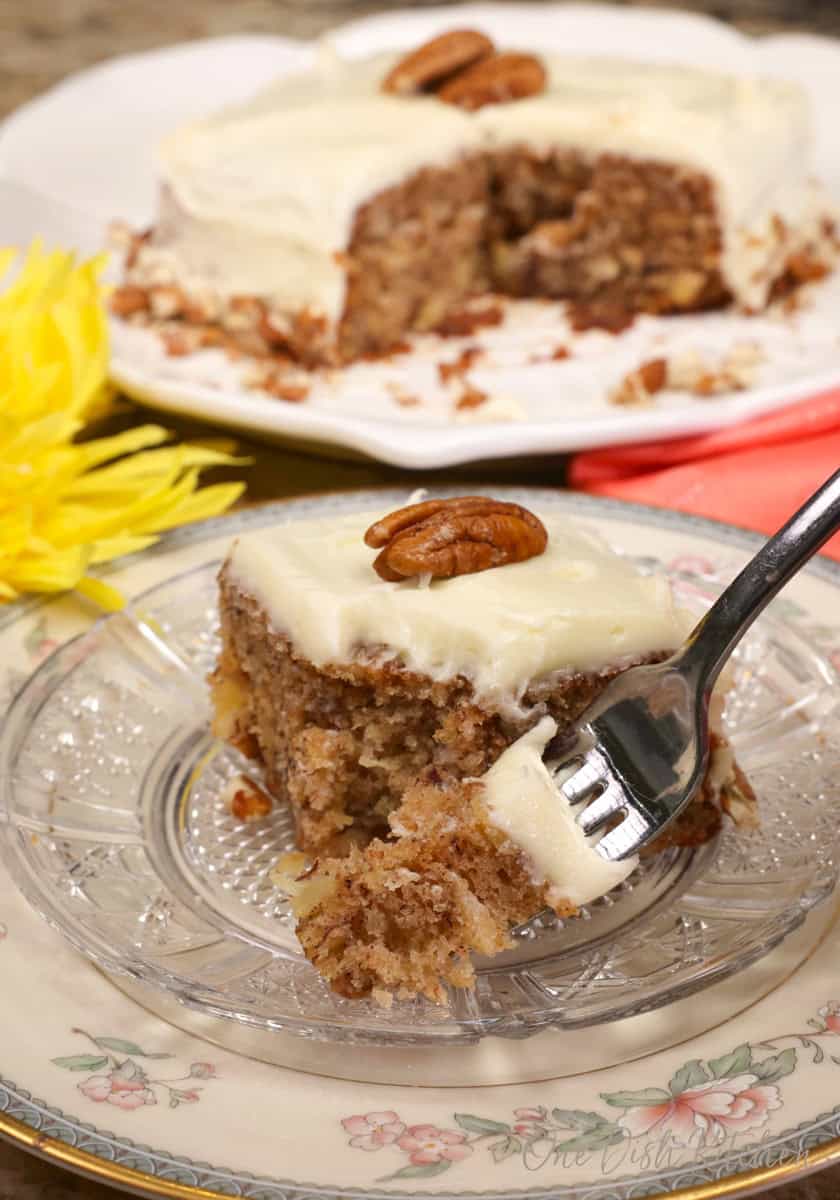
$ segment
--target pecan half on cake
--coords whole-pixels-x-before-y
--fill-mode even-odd
[[[642,574],[594,535],[560,517],[485,497],[461,497],[416,504],[392,514],[358,513],[297,522],[240,536],[231,549],[220,575],[223,648],[213,679],[217,734],[261,762],[269,790],[293,808],[299,852],[281,865],[284,886],[292,895],[302,949],[335,990],[350,997],[423,994],[439,1001],[445,984],[469,986],[474,978],[470,952],[495,953],[510,945],[509,928],[548,906],[564,916],[615,886],[635,865],[603,862],[575,826],[541,760],[546,744],[569,728],[614,675],[636,663],[659,659],[680,645],[686,627],[663,576]],[[705,786],[689,810],[667,833],[668,844],[698,845],[716,833],[728,808],[743,823],[753,818],[754,799],[720,736]]]

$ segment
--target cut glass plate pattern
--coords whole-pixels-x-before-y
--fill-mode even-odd
[[[11,873],[36,909],[102,968],[166,989],[188,1006],[264,1029],[285,1029],[306,1037],[387,1045],[469,1043],[486,1034],[522,1038],[547,1027],[585,1027],[653,1009],[708,985],[757,960],[793,931],[835,885],[836,825],[828,798],[839,768],[835,672],[824,655],[770,609],[743,642],[734,661],[734,683],[726,708],[727,730],[760,800],[761,829],[745,834],[728,823],[718,841],[697,850],[670,850],[643,863],[623,885],[569,921],[539,916],[515,932],[515,949],[479,965],[476,991],[450,990],[447,1005],[398,1000],[390,1010],[333,995],[298,949],[288,902],[270,878],[274,861],[292,845],[293,825],[283,803],[260,821],[243,825],[231,815],[226,794],[231,778],[254,767],[211,737],[205,683],[217,649],[215,561],[163,583],[50,656],[12,705],[0,741],[0,832]],[[679,601],[700,611],[718,592],[724,581],[680,571],[672,577]]]

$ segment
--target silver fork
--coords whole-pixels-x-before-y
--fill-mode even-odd
[[[631,668],[617,677],[581,717],[574,744],[561,758],[546,761],[570,804],[586,803],[576,820],[589,836],[623,816],[596,844],[598,852],[609,860],[625,859],[647,844],[684,810],[703,781],[709,754],[709,706],[712,689],[720,671],[743,635],[777,593],[840,527],[840,474],[838,470],[757,553],[694,628],[681,650],[662,663]],[[579,762],[571,776],[566,772]]]

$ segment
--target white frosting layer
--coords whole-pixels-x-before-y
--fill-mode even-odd
[[[542,756],[557,727],[551,717],[546,717],[509,747],[482,778],[484,797],[493,824],[504,832],[529,858],[536,881],[549,883],[558,901],[566,899],[579,906],[588,903],[611,890],[626,878],[639,862],[637,856],[616,863],[601,857],[594,848],[599,837],[587,838],[577,823],[572,809],[544,764]]]
[[[731,291],[744,306],[760,306],[791,244],[792,233],[813,217],[814,201],[808,182],[811,134],[807,103],[800,88],[782,81],[732,77],[687,67],[640,64],[621,60],[547,57],[548,87],[542,95],[512,103],[487,106],[472,115],[431,97],[398,98],[382,94],[379,84],[397,55],[342,62],[325,51],[314,68],[282,79],[252,101],[176,131],[160,148],[164,195],[158,227],[140,259],[150,271],[221,295],[260,294],[282,313],[308,306],[335,321],[344,306],[344,274],[336,255],[347,246],[355,213],[364,201],[423,166],[445,164],[478,147],[524,143],[535,148],[570,147],[591,155],[606,152],[683,164],[706,171],[716,183],[724,241],[723,271]],[[781,233],[776,216],[789,228]]]
[[[421,586],[415,581],[393,584],[382,581],[371,568],[375,553],[363,543],[363,532],[382,511],[295,522],[239,536],[229,553],[228,568],[234,581],[266,608],[275,629],[287,635],[297,650],[316,665],[347,661],[363,646],[402,661],[408,667],[442,681],[465,675],[482,699],[514,704],[531,682],[556,671],[591,670],[682,644],[685,628],[685,615],[675,608],[667,580],[659,575],[642,576],[630,562],[615,554],[596,536],[555,515],[542,515],[550,538],[545,553],[525,562]]]

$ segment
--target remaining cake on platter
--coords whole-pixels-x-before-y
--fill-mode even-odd
[[[690,68],[607,59],[501,52],[479,31],[452,30],[411,53],[341,61],[326,46],[314,66],[283,78],[251,101],[179,129],[160,148],[160,208],[153,228],[133,241],[114,310],[132,320],[161,322],[193,335],[172,352],[218,343],[261,355],[288,355],[305,365],[336,364],[393,350],[409,332],[463,327],[463,305],[487,293],[568,299],[574,324],[620,329],[637,314],[694,311],[734,302],[745,310],[761,310],[778,289],[825,272],[822,249],[832,230],[827,204],[811,180],[811,124],[806,98],[796,85],[773,79],[743,78]]]
[[[636,863],[607,864],[580,833],[543,760],[609,680],[634,663],[660,659],[680,645],[687,628],[663,575],[642,573],[594,536],[556,516],[538,517],[517,506],[478,496],[416,504],[380,520],[371,512],[296,522],[239,536],[219,576],[223,646],[213,680],[217,734],[261,763],[270,792],[294,810],[299,851],[281,863],[283,885],[292,895],[302,949],[335,990],[346,996],[423,994],[440,1000],[443,983],[468,986],[474,976],[469,952],[496,953],[510,944],[510,928],[548,907],[565,916],[619,884]],[[699,845],[717,833],[725,810],[745,824],[754,818],[754,798],[719,733],[703,791],[658,845]]]

